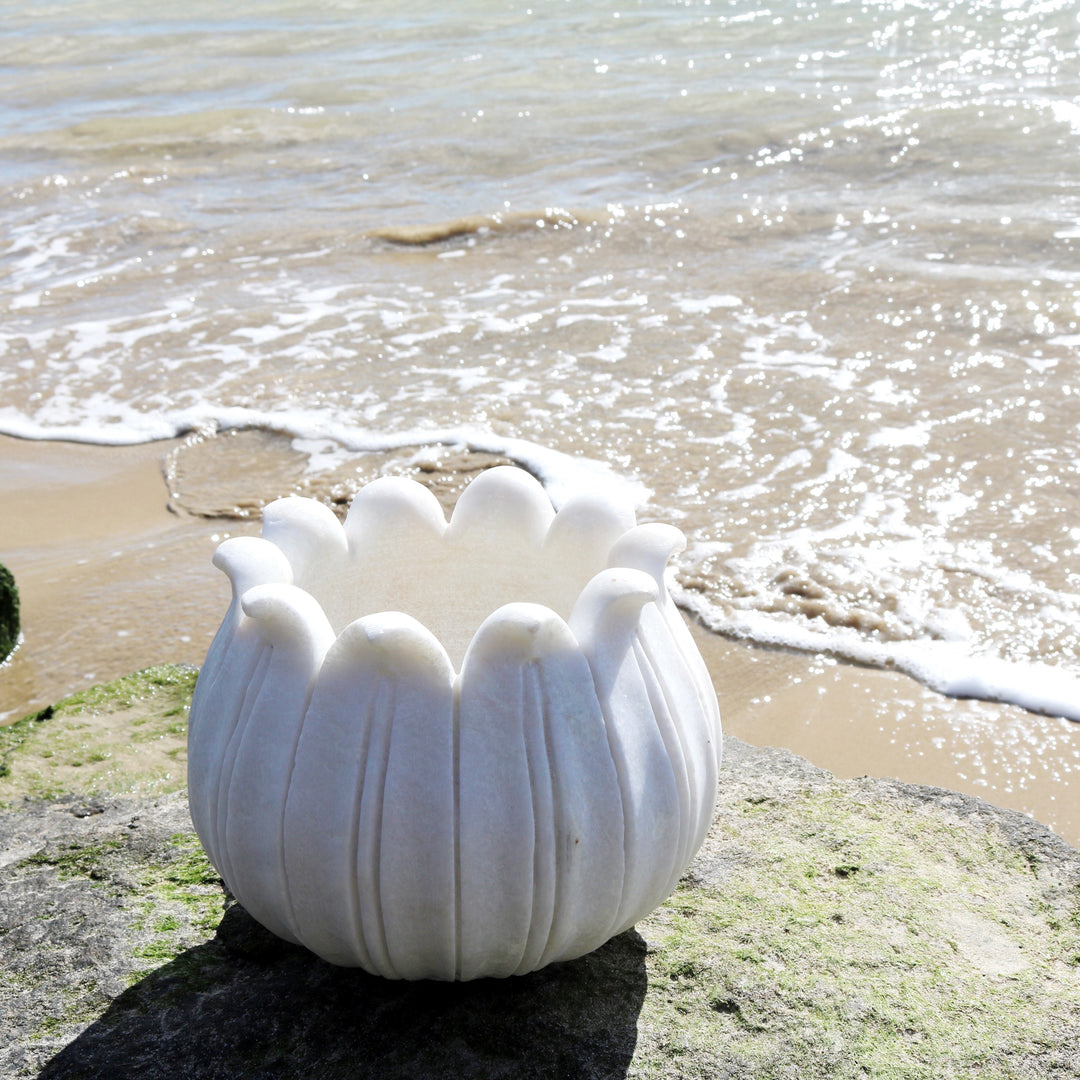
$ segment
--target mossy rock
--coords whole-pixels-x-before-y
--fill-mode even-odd
[[[824,773],[796,786],[778,774],[775,784],[762,783],[764,776],[731,785],[705,847],[675,895],[637,927],[649,943],[650,990],[642,1012],[636,1061],[641,1076],[869,1077],[930,1080],[946,1077],[1080,1076],[1080,854],[1029,819],[948,792],[880,780],[838,781]]]
[[[6,566],[0,563],[0,663],[7,659],[18,644],[20,631],[19,602],[18,590],[13,576]]]
[[[26,799],[52,799],[72,795],[86,800],[120,794],[161,794],[186,788],[186,754],[187,714],[198,670],[190,665],[160,665],[78,692],[9,726],[0,727],[0,807]]]
[[[260,928],[227,894],[191,831],[184,794],[103,799],[96,807],[36,801],[0,815],[0,1018],[0,1075],[24,1078],[318,1077],[329,1080],[380,1077],[888,1078],[892,1079],[1080,1077],[1080,853],[1028,818],[955,793],[884,780],[839,780],[782,751],[758,749],[728,738],[714,828],[676,893],[647,918],[591,955],[523,977],[458,985],[392,982],[330,965]],[[90,694],[100,710],[130,699],[114,684]],[[166,686],[141,699],[159,708]]]

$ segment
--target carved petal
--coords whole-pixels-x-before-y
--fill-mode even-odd
[[[385,621],[373,643],[382,650],[386,676],[397,688],[381,809],[380,896],[387,947],[395,970],[403,978],[453,979],[456,971],[456,954],[454,724],[454,669],[443,647],[428,630],[406,616],[381,616]]]
[[[381,477],[364,486],[356,495],[350,507],[344,526],[353,558],[369,559],[371,548],[377,548],[388,542],[397,544],[441,537],[447,526],[441,506],[433,493],[419,483],[400,477]]]
[[[466,980],[482,974],[504,976],[532,966],[545,949],[555,913],[556,891],[556,842],[552,776],[544,732],[544,701],[536,669],[554,651],[566,651],[566,627],[552,610],[533,604],[509,604],[489,616],[477,632],[465,656],[459,686],[459,856],[460,938],[459,977]]]
[[[310,588],[311,582],[324,577],[328,566],[338,567],[347,561],[348,547],[342,526],[329,508],[316,500],[292,495],[272,502],[264,508],[262,535],[282,551],[292,567],[295,584],[305,589]]]
[[[536,747],[537,703],[524,686],[523,668],[536,657],[539,639],[552,613],[535,605],[508,605],[491,614],[474,636],[463,662],[459,693],[459,817],[460,977],[465,980],[481,974],[510,976],[521,964],[534,916],[537,822],[527,742]],[[543,868],[542,909],[536,916],[550,920],[554,901],[549,867]],[[550,803],[550,781],[540,787],[540,801]]]
[[[704,840],[712,821],[723,745],[720,713],[716,692],[708,669],[681,614],[672,603],[654,613],[646,611],[642,622],[641,641],[663,686],[676,717],[689,773],[691,800],[695,815],[684,863],[688,863]]]
[[[597,670],[592,661],[603,662],[610,657],[617,664],[629,648],[638,626],[642,606],[656,600],[659,592],[656,582],[645,572],[623,567],[616,567],[602,571],[594,576],[582,591],[570,617],[569,624],[593,667],[593,675],[597,678]],[[604,680],[598,676],[598,690]]]
[[[722,749],[721,724],[716,694],[706,665],[681,615],[671,601],[664,580],[666,565],[672,554],[685,548],[685,538],[679,530],[669,525],[654,523],[639,526],[625,534],[613,547],[610,558],[613,564],[637,568],[650,574],[658,585],[660,599],[657,612],[646,612],[642,621],[641,638],[658,681],[657,685],[667,696],[672,715],[679,720],[678,730],[685,757],[693,820],[686,842],[685,863],[702,843],[711,821]]]
[[[222,542],[212,561],[229,576],[232,587],[232,601],[220,628],[215,636],[199,675],[189,713],[189,742],[188,779],[190,811],[198,834],[203,837],[208,856],[219,869],[215,827],[220,764],[240,715],[242,704],[263,647],[263,640],[253,627],[243,628],[249,621],[241,606],[241,596],[252,586],[266,582],[292,583],[291,568],[281,551],[270,542],[256,537],[236,537]]]
[[[237,728],[246,716],[245,702],[256,694],[263,674],[263,656],[270,651],[257,626],[240,611],[241,621],[235,630],[223,625],[213,645],[223,642],[216,666],[220,675],[216,678],[207,661],[199,676],[189,713],[188,756],[189,807],[193,823],[212,864],[227,879],[219,824],[224,818],[219,812],[223,772]]]
[[[538,959],[534,951],[528,951],[520,970],[530,970],[553,961],[582,955],[604,942],[618,909],[624,882],[624,823],[621,791],[591,670],[569,627],[560,620],[552,625],[550,643],[529,673],[536,684],[535,696],[542,702],[544,734],[552,787],[555,889],[554,915],[546,946]]]
[[[598,569],[607,563],[608,554],[616,541],[625,533],[636,526],[634,508],[625,502],[594,493],[575,495],[561,506],[550,527],[546,540],[549,557],[557,561],[561,558],[581,559],[584,551],[590,561],[595,561]]]
[[[254,699],[235,730],[226,754],[227,797],[218,810],[226,816],[224,831],[224,860],[229,886],[246,909],[264,925],[288,940],[297,940],[290,911],[282,847],[283,808],[290,781],[296,744],[315,678],[334,635],[316,600],[302,590],[290,585],[267,584],[250,589],[242,599],[245,612],[257,623],[269,648]]]
[[[292,584],[292,571],[287,559],[277,545],[263,538],[247,536],[228,538],[218,546],[212,558],[213,565],[226,573],[232,586],[234,600],[238,603],[241,596],[249,589],[259,584],[274,582],[285,584]]]
[[[671,606],[664,578],[668,561],[673,554],[684,549],[686,541],[682,532],[673,526],[660,523],[649,523],[632,528],[616,542],[609,555],[609,565],[615,567],[626,567],[643,571],[653,577],[659,591],[657,602],[662,607]]]
[[[634,647],[643,606],[656,598],[658,589],[652,577],[640,571],[620,568],[600,572],[585,588],[569,621],[591,666],[619,780],[625,824],[626,867],[621,905],[608,933],[619,932],[663,899],[678,847],[684,804],[664,737],[664,718],[657,716],[646,673],[642,669]]]
[[[199,677],[192,703],[193,723],[197,723],[200,711],[197,705],[201,698],[211,691],[219,676],[234,635],[244,618],[241,602],[242,595],[256,585],[267,583],[292,584],[292,570],[286,558],[277,546],[263,539],[245,536],[231,538],[223,542],[214,553],[213,564],[224,572],[230,580],[232,595],[230,606],[210,648]],[[231,669],[228,681],[235,683]],[[231,659],[227,666],[231,668]]]
[[[327,653],[300,736],[285,814],[286,869],[298,929],[306,945],[331,962],[360,966],[388,977],[453,979],[455,970],[453,723],[453,669],[441,645],[419,622],[399,613],[382,613],[350,623]]]
[[[458,500],[447,531],[447,539],[456,543],[467,544],[478,553],[497,550],[508,545],[514,550],[537,550],[543,542],[555,513],[541,484],[523,469],[510,466],[499,466],[483,472],[469,484]]]

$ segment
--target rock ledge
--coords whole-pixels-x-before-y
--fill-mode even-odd
[[[330,965],[267,934],[227,896],[193,835],[177,767],[168,781],[154,768],[112,794],[99,771],[86,791],[58,795],[50,776],[48,798],[33,790],[52,724],[65,748],[82,712],[92,713],[85,756],[100,732],[110,748],[113,783],[125,771],[112,723],[134,725],[141,709],[168,742],[190,690],[190,672],[155,668],[142,687],[130,676],[122,693],[94,693],[34,720],[5,750],[7,809],[0,817],[0,1073],[10,1078],[320,1077],[893,1077],[1080,1077],[1080,853],[1029,818],[952,792],[885,780],[839,780],[793,755],[726,739],[719,808],[709,838],[673,897],[639,925],[587,957],[520,978],[458,985],[394,983]]]

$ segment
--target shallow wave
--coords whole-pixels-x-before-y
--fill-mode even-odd
[[[726,610],[709,603],[700,593],[676,586],[675,597],[680,606],[696,615],[706,627],[715,632],[761,644],[835,656],[859,664],[903,672],[932,689],[948,696],[996,701],[1015,705],[1030,711],[1080,722],[1080,675],[1040,661],[1018,662],[973,652],[967,643],[927,639],[881,642],[867,639],[849,628],[823,625],[820,629],[760,611]]]
[[[915,621],[890,641],[873,636],[888,628],[871,613],[860,615],[858,605],[836,601],[834,618],[827,618],[819,588],[792,571],[785,580],[786,595],[797,599],[796,611],[756,610],[721,601],[684,582],[693,579],[692,562],[701,554],[692,549],[671,582],[677,603],[714,632],[764,645],[832,655],[860,664],[901,671],[942,694],[1010,703],[1031,711],[1080,721],[1080,675],[1040,661],[1016,661],[980,652],[976,642],[949,639],[941,630],[941,612],[937,613],[936,637],[930,636],[930,626]],[[287,436],[303,447],[320,447],[323,461],[334,457],[323,446],[329,441],[345,452],[366,453],[442,445],[502,456],[520,464],[541,479],[557,507],[575,492],[603,487],[643,507],[653,494],[642,482],[622,476],[604,462],[569,454],[529,441],[469,426],[390,433],[328,422],[324,414],[301,411],[270,413],[241,408],[202,408],[172,415],[145,417],[139,426],[50,426],[25,420],[8,409],[0,409],[0,433],[26,439],[53,439],[109,445],[124,445],[173,438],[194,432],[209,434],[232,430],[259,430]],[[1057,596],[1057,600],[1072,608],[1078,598]],[[1075,610],[1063,616],[1076,622]]]
[[[449,428],[423,429],[386,433],[327,421],[326,415],[315,412],[263,412],[236,407],[195,409],[169,416],[147,416],[139,426],[50,426],[26,420],[7,408],[0,409],[0,434],[35,440],[56,440],[118,446],[165,440],[193,433],[214,433],[230,430],[260,430],[312,442],[331,440],[346,451],[367,453],[442,444],[489,454],[500,454],[518,463],[540,479],[557,507],[574,494],[601,486],[638,506],[646,502],[651,492],[644,484],[621,476],[601,461],[567,454],[525,439],[500,435],[467,425]]]

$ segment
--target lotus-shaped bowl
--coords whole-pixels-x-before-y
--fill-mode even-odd
[[[541,485],[523,470],[503,466],[483,473],[463,492],[448,525],[435,497],[415,481],[383,477],[360,490],[343,525],[319,502],[290,496],[265,507],[262,538],[240,536],[221,543],[213,560],[231,579],[233,599],[199,677],[189,717],[189,790],[192,819],[209,857],[238,901],[264,926],[326,959],[391,978],[460,980],[523,973],[589,952],[645,915],[670,893],[700,845],[712,819],[721,747],[719,712],[709,674],[663,582],[667,559],[684,544],[680,531],[664,524],[636,525],[633,509],[602,494],[572,498],[556,514]]]

